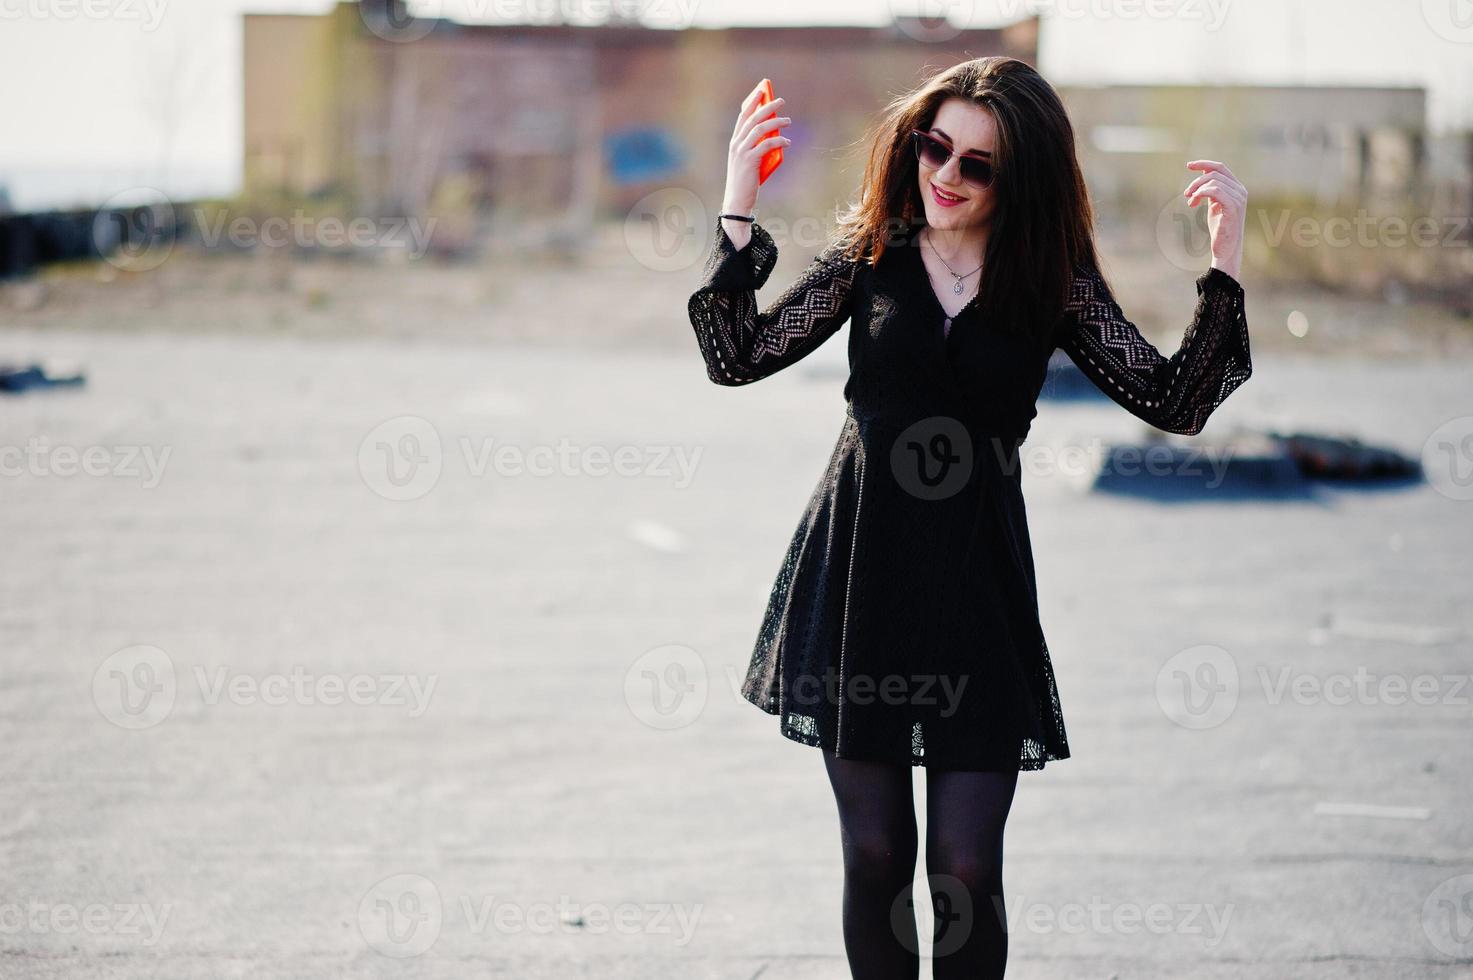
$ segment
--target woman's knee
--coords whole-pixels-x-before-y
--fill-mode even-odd
[[[1002,857],[1000,849],[986,846],[982,847],[933,841],[928,843],[926,859],[928,875],[944,876],[954,879],[974,894],[992,894],[1000,889],[1002,877]]]
[[[857,834],[846,834],[844,843],[845,872],[876,880],[891,881],[908,879],[916,873],[917,843],[914,827],[908,828],[902,827],[878,828]]]

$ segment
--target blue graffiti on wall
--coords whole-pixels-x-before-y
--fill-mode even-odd
[[[664,128],[652,126],[627,128],[608,134],[604,142],[606,164],[614,181],[619,184],[629,184],[664,179],[677,173],[683,168],[686,157],[674,137]]]

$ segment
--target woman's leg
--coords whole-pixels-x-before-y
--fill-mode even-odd
[[[840,758],[823,748],[827,771],[836,799],[841,827],[844,873],[842,917],[845,948],[853,980],[917,980],[919,973],[919,951],[911,896],[915,877],[918,841],[914,807],[911,766]]]
[[[991,980],[1004,976],[1008,945],[1002,886],[1002,868],[1004,827],[1015,791],[1019,772],[981,772],[927,769],[926,867],[935,913],[935,932],[932,951],[934,980]]]

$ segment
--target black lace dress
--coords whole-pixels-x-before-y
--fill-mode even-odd
[[[1041,625],[1018,457],[1053,350],[1060,347],[1096,385],[1131,413],[1166,431],[1195,435],[1218,405],[1250,376],[1251,365],[1242,289],[1233,276],[1211,269],[1197,280],[1199,300],[1179,351],[1167,359],[1125,318],[1098,274],[1081,273],[1050,345],[989,328],[974,298],[950,323],[930,285],[913,226],[873,264],[846,258],[832,241],[777,299],[761,310],[755,295],[774,267],[778,252],[770,233],[754,222],[750,244],[737,251],[717,219],[713,247],[687,310],[711,381],[728,387],[754,382],[804,358],[850,319],[846,418],[826,469],[808,503],[777,573],[742,689],[745,699],[779,718],[782,735],[847,757],[970,770],[1035,769],[1070,756],[1058,693]]]

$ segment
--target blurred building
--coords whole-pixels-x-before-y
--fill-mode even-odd
[[[786,133],[812,152],[788,155],[781,170],[763,187],[764,202],[829,209],[853,194],[862,172],[837,168],[838,151],[859,138],[880,104],[919,83],[933,69],[985,54],[1008,54],[1036,63],[1037,18],[996,30],[953,30],[936,21],[900,18],[883,27],[780,27],[668,30],[618,23],[595,26],[559,24],[472,25],[406,18],[401,0],[342,3],[325,15],[247,15],[244,19],[244,179],[246,196],[331,195],[347,199],[361,214],[401,216],[433,213],[439,221],[436,242],[495,234],[498,228],[577,238],[594,219],[617,214],[657,187],[686,187],[715,204],[724,184],[727,144],[741,100],[763,76],[770,77],[794,121]]]
[[[1259,199],[1280,198],[1324,205],[1383,196],[1412,196],[1430,178],[1426,137],[1426,91],[1420,88],[1134,85],[1060,88],[1077,131],[1081,161],[1094,193],[1104,206],[1161,205],[1193,175],[1184,170],[1185,161],[1203,157],[1226,162]]]
[[[1180,192],[1197,175],[1185,169],[1187,161],[1203,158],[1225,161],[1250,190],[1247,261],[1254,272],[1393,298],[1426,297],[1463,311],[1473,310],[1473,238],[1467,216],[1473,209],[1473,133],[1430,133],[1426,122],[1426,91],[1418,87],[1128,86],[1068,87],[1061,91],[1075,126],[1081,162],[1101,219],[1099,228],[1115,247],[1144,246],[1187,268],[1205,261],[1209,241],[1205,208],[1189,209]]]

